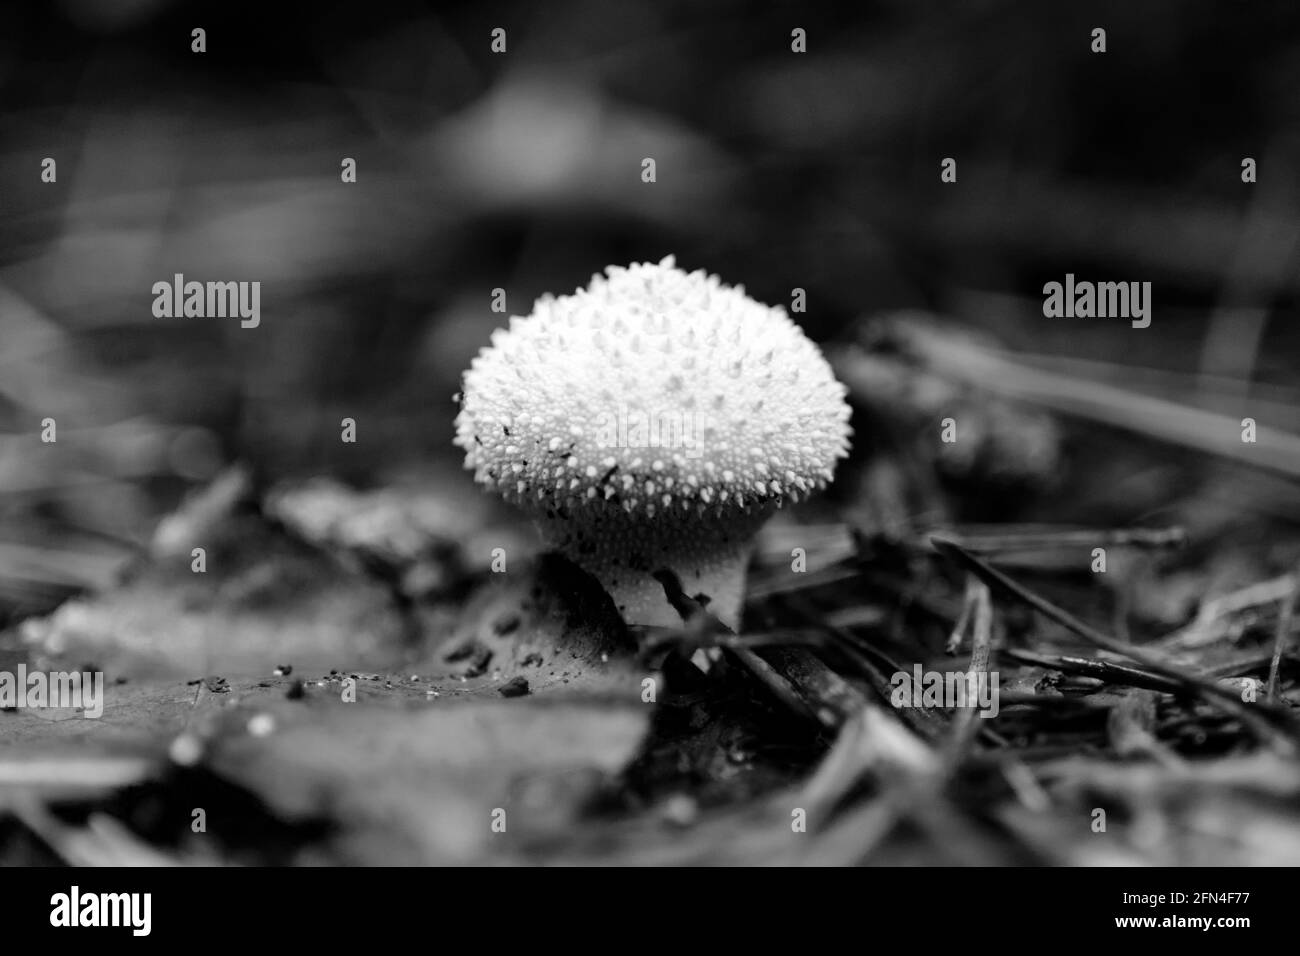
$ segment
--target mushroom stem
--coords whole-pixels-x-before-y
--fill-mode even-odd
[[[723,552],[710,556],[709,564],[683,571],[681,577],[690,581],[689,585],[683,584],[684,591],[689,597],[708,596],[708,611],[734,631],[739,631],[748,560],[752,552],[752,546],[747,546],[737,552]],[[625,620],[633,623],[665,627],[680,627],[683,619],[667,599],[663,585],[648,572],[636,572],[620,579],[618,586],[607,583],[606,587]]]
[[[752,554],[754,534],[775,509],[765,505],[737,515],[696,514],[694,510],[678,514],[630,515],[619,508],[608,508],[596,521],[588,519],[577,525],[572,517],[550,516],[539,521],[544,541],[595,577],[609,593],[622,617],[630,624],[676,627],[683,621],[668,600],[662,584],[652,575],[663,568],[675,573],[686,595],[708,597],[707,609],[731,629],[739,630],[748,560]]]

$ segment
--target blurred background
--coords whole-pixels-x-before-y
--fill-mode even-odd
[[[1259,527],[1299,521],[1294,445],[1270,446],[1268,468],[1248,478],[1187,457],[1204,435],[1252,414],[1264,429],[1295,429],[1300,140],[1300,8],[1287,0],[1200,3],[862,2],[851,5],[730,2],[371,3],[367,4],[54,0],[6,6],[0,58],[0,623],[51,608],[71,591],[107,586],[187,492],[235,461],[249,463],[265,481],[327,473],[363,488],[410,480],[470,489],[450,440],[460,372],[506,317],[490,310],[494,288],[505,289],[509,314],[527,314],[538,294],[570,292],[608,264],[674,255],[685,269],[705,268],[775,305],[806,289],[805,330],[827,348],[861,404],[868,397],[856,359],[908,353],[895,339],[931,327],[945,344],[1015,354],[1029,381],[959,358],[940,377],[965,389],[1015,382],[1054,412],[1083,417],[1088,428],[1061,436],[1039,418],[1014,417],[993,460],[1025,463],[1021,474],[951,499],[949,518],[1114,523],[1189,518],[1170,511],[1192,499],[1201,524],[1257,537]],[[1041,286],[1070,272],[1082,279],[1152,282],[1153,325],[1140,331],[1117,319],[1044,319]],[[244,330],[236,319],[155,318],[151,286],[180,272],[189,280],[261,281],[261,327]],[[861,465],[889,429],[889,402],[908,403],[925,429],[948,409],[943,393],[930,410],[925,395],[888,396],[858,416],[858,460],[834,491],[843,506],[891,482]],[[902,470],[893,477],[901,512],[923,513]],[[357,444],[339,442],[342,418],[358,421]],[[942,158],[958,160],[958,182],[940,182]],[[1242,184],[1242,158],[1258,161],[1258,183]],[[39,443],[44,418],[57,420],[57,444]],[[1092,28],[1107,30],[1107,53],[1090,52]],[[806,29],[807,54],[791,52],[792,29]],[[357,182],[340,182],[342,159],[356,159]],[[640,181],[644,157],[656,160],[657,182]],[[57,182],[41,182],[44,158],[57,160]],[[506,53],[489,49],[495,27],[506,29]],[[193,28],[206,30],[206,53],[191,52]],[[903,314],[884,334],[870,320]]]

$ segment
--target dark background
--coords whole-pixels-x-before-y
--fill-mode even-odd
[[[14,616],[54,604],[65,589],[105,584],[185,492],[233,461],[248,461],[267,479],[327,472],[364,486],[410,477],[467,484],[449,440],[459,373],[505,317],[489,311],[492,288],[506,289],[510,314],[526,314],[539,293],[570,291],[606,265],[675,254],[686,269],[706,268],[765,302],[788,304],[792,287],[807,289],[806,331],[831,347],[855,341],[867,317],[897,309],[927,309],[1017,351],[1093,361],[1127,384],[1134,368],[1176,373],[1177,399],[1239,418],[1259,395],[1294,409],[1298,114],[1300,11],[1293,2],[1040,3],[1036,2],[806,4],[646,2],[288,4],[62,1],[6,6],[0,48],[0,609]],[[1077,277],[1154,283],[1154,324],[1144,331],[1117,320],[1047,320],[1040,314],[1043,282]],[[153,318],[151,285],[177,272],[192,280],[262,281],[262,327],[246,331],[234,320]],[[1074,514],[1069,497],[1051,502],[1052,516],[1124,521],[1149,511],[1168,491],[1167,475]],[[969,520],[1022,516],[976,497],[961,508]],[[58,446],[37,444],[44,417],[58,420]],[[358,419],[359,443],[338,441],[341,418]],[[1240,182],[1243,156],[1259,161],[1259,183]],[[808,54],[790,52],[791,28],[808,30]],[[341,158],[357,159],[358,183],[339,182]],[[958,183],[940,183],[939,162],[958,159]],[[507,29],[508,53],[490,53],[490,30]],[[1108,53],[1089,52],[1094,26],[1107,29]],[[39,181],[44,156],[57,158],[58,183]],[[639,181],[644,156],[657,159],[658,183]],[[207,29],[207,53],[190,52],[192,27]]]

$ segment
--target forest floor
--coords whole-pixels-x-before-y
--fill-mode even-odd
[[[561,559],[542,554],[524,523],[489,504],[464,476],[430,473],[362,492],[327,478],[263,486],[241,467],[227,470],[161,523],[150,547],[110,582],[77,590],[51,611],[18,621],[0,636],[0,670],[103,672],[103,715],[19,705],[0,711],[0,863],[287,864],[329,863],[1300,864],[1300,652],[1297,648],[1300,535],[1287,447],[1272,435],[1241,443],[1238,423],[1184,401],[1177,416],[1132,383],[1088,381],[1082,406],[1069,378],[932,320],[883,321],[831,358],[856,403],[855,427],[866,448],[826,501],[780,515],[763,530],[750,574],[744,630],[734,635],[696,606],[680,629],[625,628],[595,582]],[[1087,523],[962,524],[965,499],[1033,501],[1037,513],[1088,517]],[[996,695],[966,707],[898,690],[903,678],[964,674]],[[1121,496],[1128,511],[1147,495],[1151,519],[1111,526],[1096,521]],[[939,440],[943,410],[952,408],[964,441]],[[510,557],[503,573],[490,562],[494,547]]]

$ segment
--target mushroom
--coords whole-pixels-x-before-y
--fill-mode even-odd
[[[837,460],[848,454],[849,412],[844,389],[819,351],[780,307],[767,307],[701,270],[687,274],[671,258],[609,269],[572,295],[538,299],[530,316],[511,318],[508,329],[497,329],[464,376],[455,439],[476,479],[535,516],[547,544],[599,579],[628,623],[667,626],[681,624],[654,573],[672,570],[687,594],[708,599],[710,611],[731,628],[738,627],[746,569],[756,531],[785,500],[796,501],[831,482]]]

